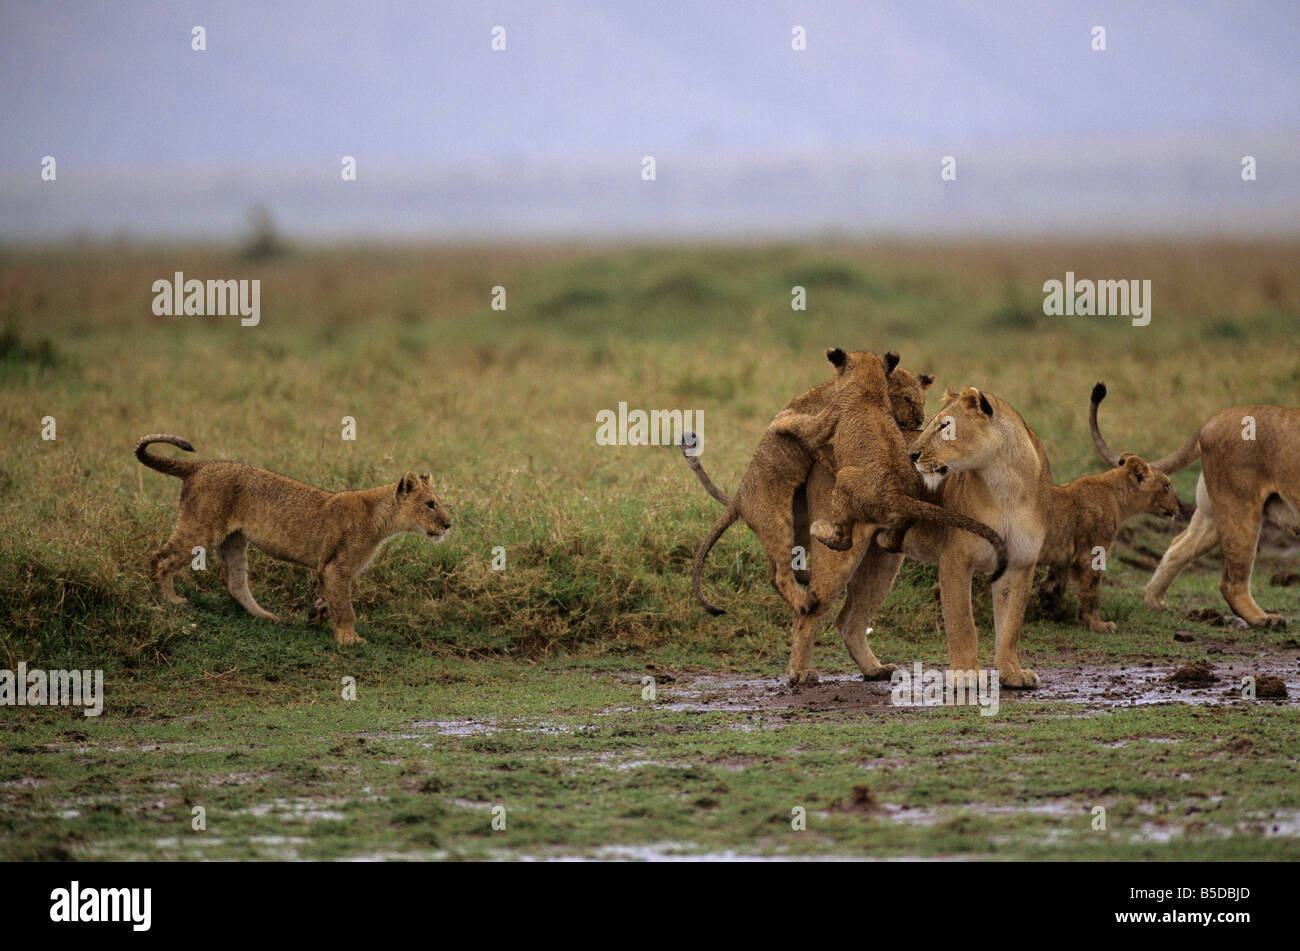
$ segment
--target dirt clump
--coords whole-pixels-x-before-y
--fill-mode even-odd
[[[1255,688],[1257,698],[1274,699],[1284,699],[1288,697],[1288,691],[1285,683],[1281,678],[1270,675],[1261,675],[1256,679]]]
[[[843,812],[868,813],[876,811],[880,806],[866,783],[854,785],[849,795],[836,803],[836,810]]]
[[[1201,686],[1215,682],[1217,678],[1209,664],[1202,662],[1195,662],[1179,668],[1172,673],[1168,679],[1175,684],[1191,686]]]

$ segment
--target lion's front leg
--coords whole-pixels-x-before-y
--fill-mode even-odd
[[[992,589],[995,630],[995,661],[1002,686],[1014,689],[1030,689],[1038,686],[1039,678],[1035,672],[1021,667],[1018,654],[1018,640],[1033,579],[1034,564],[1010,566]]]
[[[971,601],[971,587],[974,567],[969,560],[953,550],[950,545],[945,547],[939,561],[939,581],[942,612],[948,643],[951,670],[970,671],[979,669],[977,642],[978,637]]]
[[[1076,562],[1072,567],[1072,575],[1076,583],[1083,623],[1094,633],[1106,634],[1114,632],[1117,628],[1115,622],[1105,621],[1100,618],[1100,595],[1101,571],[1092,567],[1091,557],[1085,557]]]

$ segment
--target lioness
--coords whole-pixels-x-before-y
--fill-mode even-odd
[[[698,457],[683,452],[686,461],[708,493],[726,507],[697,552],[692,571],[693,588],[698,601],[712,615],[722,615],[724,611],[710,603],[702,591],[702,572],[707,555],[720,536],[738,519],[743,519],[758,536],[768,558],[771,582],[788,604],[797,609],[806,606],[807,598],[791,562],[796,533],[808,523],[808,511],[804,484],[814,460],[796,439],[767,430],[764,434],[734,497],[729,499],[709,478]],[[897,365],[887,376],[891,413],[900,430],[916,431],[924,420],[925,391],[934,381],[928,373],[915,376]],[[792,401],[786,409],[815,414],[827,405],[834,394],[834,380],[819,385]]]
[[[279,622],[279,618],[258,605],[248,589],[247,548],[250,544],[276,558],[315,567],[324,597],[312,610],[316,617],[330,616],[337,643],[365,643],[356,633],[350,585],[391,537],[408,531],[443,541],[451,525],[450,514],[433,490],[430,475],[407,472],[395,483],[358,491],[328,492],[241,462],[216,460],[189,461],[153,455],[146,447],[161,441],[194,453],[192,445],[182,437],[166,434],[143,435],[135,448],[136,458],[146,466],[182,480],[178,519],[169,541],[152,556],[153,579],[164,598],[177,605],[187,601],[174,591],[173,578],[198,546],[219,551],[226,571],[226,589],[253,616]]]
[[[1094,567],[1096,548],[1110,551],[1121,523],[1130,516],[1141,513],[1175,516],[1180,512],[1179,500],[1167,475],[1137,456],[1126,453],[1118,457],[1116,467],[1106,472],[1084,476],[1065,485],[1052,487],[1049,529],[1037,561],[1048,567],[1048,574],[1039,591],[1050,604],[1058,603],[1072,579],[1076,583],[1083,623],[1094,633],[1110,633],[1116,631],[1116,623],[1100,619],[1099,610],[1101,571]]]
[[[958,393],[946,391],[944,404],[911,447],[910,457],[943,506],[993,526],[1006,540],[1009,555],[1005,574],[991,587],[995,632],[995,660],[1002,687],[1034,688],[1039,676],[1019,665],[1018,640],[1040,550],[1047,533],[1052,484],[1050,466],[1038,437],[1009,404],[970,386]],[[949,645],[950,665],[955,672],[978,670],[977,632],[971,606],[970,591],[974,569],[992,570],[996,564],[992,548],[981,538],[932,522],[917,522],[904,537],[903,552],[909,557],[938,565],[942,610]]]
[[[1269,405],[1244,405],[1223,410],[1210,417],[1177,451],[1151,464],[1169,475],[1202,458],[1202,470],[1196,485],[1196,509],[1187,528],[1173,540],[1144,591],[1145,604],[1164,609],[1166,592],[1177,575],[1189,563],[1219,545],[1225,562],[1219,589],[1234,612],[1252,626],[1286,626],[1286,617],[1264,611],[1252,597],[1250,581],[1263,518],[1300,533],[1300,409]],[[1090,427],[1095,448],[1101,457],[1113,465],[1117,457],[1102,438],[1097,422],[1097,407],[1106,395],[1106,387],[1100,381],[1093,389],[1090,412]]]
[[[920,499],[923,484],[915,468],[907,462],[905,439],[889,418],[886,376],[897,365],[898,355],[890,352],[883,359],[865,350],[850,357],[840,348],[827,349],[827,357],[836,370],[836,388],[830,404],[815,416],[790,410],[777,415],[770,429],[793,436],[821,462],[837,471],[830,518],[814,521],[809,533],[828,548],[841,551],[851,547],[854,524],[865,523],[898,536],[917,519],[935,521],[979,535],[992,544],[998,557],[992,580],[997,581],[1006,565],[1006,547],[1002,539],[987,525]]]

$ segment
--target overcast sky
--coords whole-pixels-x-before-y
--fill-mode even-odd
[[[228,234],[241,227],[249,202],[264,201],[288,229],[310,235],[466,235],[848,230],[994,231],[1117,227],[1121,230],[1294,230],[1300,185],[1300,4],[1289,1],[1219,3],[861,2],[428,2],[20,3],[4,0],[0,20],[0,216],[7,236],[69,233]],[[1244,186],[1238,165],[1246,153],[1258,157],[1260,181]],[[958,181],[939,183],[940,157],[957,157]],[[356,156],[358,181],[341,182],[340,159]],[[641,156],[656,158],[658,181],[641,181]],[[57,182],[39,179],[45,155],[57,159]],[[791,50],[791,29],[806,27],[807,50]],[[191,50],[191,29],[205,27],[207,50]],[[1106,27],[1106,51],[1091,50],[1091,30]],[[491,29],[505,27],[506,51],[491,50]]]

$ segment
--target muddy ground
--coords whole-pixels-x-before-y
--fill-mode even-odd
[[[1208,682],[1187,682],[1173,679],[1176,672],[1190,665],[1146,662],[1138,666],[1080,663],[1057,668],[1036,667],[1042,683],[1033,691],[1000,690],[1001,703],[1072,702],[1100,710],[1160,703],[1221,704],[1263,702],[1294,706],[1300,705],[1300,651],[1292,650],[1261,654],[1257,650],[1234,657],[1226,645],[1214,645],[1207,664],[1215,680]],[[683,672],[659,688],[660,703],[669,709],[691,711],[799,710],[812,712],[866,710],[905,713],[918,708],[893,704],[889,681],[865,682],[859,675],[824,675],[817,686],[790,687],[777,677],[764,678]],[[1286,698],[1256,696],[1253,701],[1243,698],[1242,683],[1245,676],[1278,678],[1286,685]]]

